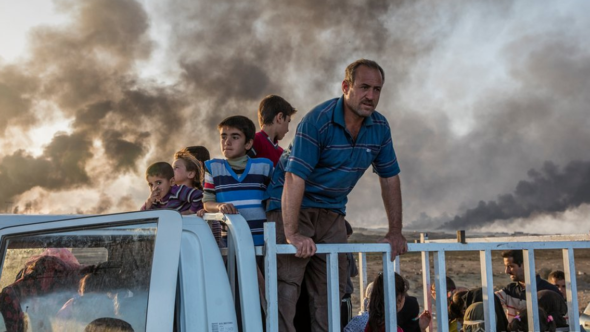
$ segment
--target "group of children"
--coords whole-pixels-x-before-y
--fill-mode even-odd
[[[266,220],[265,206],[263,204],[272,173],[283,151],[278,143],[288,131],[292,115],[296,113],[296,109],[282,97],[270,94],[259,103],[258,116],[261,130],[257,133],[254,123],[247,117],[240,115],[230,116],[218,124],[221,151],[225,159],[210,159],[209,151],[203,146],[187,147],[175,153],[172,165],[166,162],[157,162],[149,166],[146,172],[146,180],[150,189],[150,195],[140,210],[173,209],[185,215],[194,214],[202,217],[206,212],[232,214],[240,213],[248,223],[255,245],[263,245],[263,224]],[[216,240],[221,244],[221,226],[214,222],[211,226]]]

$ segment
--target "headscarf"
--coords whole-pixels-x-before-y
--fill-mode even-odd
[[[484,307],[482,302],[475,302],[468,307],[465,313],[463,325],[463,331],[468,332],[485,331],[484,311]]]
[[[551,290],[542,290],[538,292],[538,304],[540,308],[544,309],[547,314],[552,316],[556,324],[556,327],[569,327],[564,317],[567,315],[567,307],[566,303],[564,299],[561,295]]]
[[[508,322],[501,303],[498,297],[494,293],[494,300],[496,317],[496,331],[498,332],[507,331]],[[465,307],[467,308],[472,304],[478,302],[482,302],[483,300],[482,291],[482,287],[470,290],[464,297]]]

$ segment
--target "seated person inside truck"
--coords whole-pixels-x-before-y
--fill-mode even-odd
[[[554,270],[549,274],[548,279],[549,283],[550,283],[557,287],[561,293],[563,297],[563,298],[567,298],[566,294],[565,279],[565,275],[563,271],[558,270]]]
[[[146,178],[150,191],[150,195],[140,210],[172,209],[184,214],[196,214],[199,210],[203,208],[202,197],[202,191],[196,188],[190,188],[184,185],[174,185],[174,171],[171,165],[166,162],[156,162],[148,167],[146,171]]]
[[[248,157],[247,152],[252,146],[255,133],[255,124],[245,116],[231,116],[222,121],[218,126],[220,134],[220,145],[222,152],[226,159],[214,159],[206,162],[204,193],[203,200],[206,212],[219,212],[227,214],[241,214],[247,222],[250,228],[255,246],[264,245],[263,230],[263,224],[266,220],[266,215],[263,203],[266,189],[273,171],[273,165],[271,161],[265,158],[259,158],[253,159]]]

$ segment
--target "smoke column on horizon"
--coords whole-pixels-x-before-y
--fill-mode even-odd
[[[535,214],[549,214],[561,212],[590,203],[590,161],[572,161],[561,169],[552,162],[546,162],[539,171],[532,169],[527,172],[530,181],[519,181],[513,193],[501,195],[495,200],[486,202],[480,201],[476,207],[471,208],[442,225],[440,229],[452,230],[481,228],[498,221],[507,221],[515,219],[531,217]]]

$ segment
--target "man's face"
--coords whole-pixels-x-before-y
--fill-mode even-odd
[[[147,176],[147,180],[150,190],[154,195],[159,202],[169,191],[172,185],[172,179],[166,179],[162,177],[158,176]]]
[[[247,151],[251,148],[252,144],[252,140],[246,143],[246,139],[244,133],[240,130],[236,128],[225,126],[220,129],[220,144],[223,155],[228,159],[232,159],[241,157],[245,155]]]
[[[519,265],[514,263],[512,257],[506,257],[508,258],[503,258],[505,267],[505,273],[509,275],[510,275],[511,280],[517,282],[524,282],[524,270],[523,266],[519,266]]]
[[[351,111],[359,117],[368,117],[373,113],[378,104],[383,81],[380,71],[363,65],[361,65],[356,69],[355,78],[353,83],[343,81],[342,85],[342,89],[344,96],[344,101],[347,109]]]
[[[289,130],[289,125],[291,121],[291,117],[289,116],[285,116],[284,113],[279,113],[276,117],[275,121],[276,121],[277,130],[276,135],[277,133],[276,139],[281,141]]]
[[[557,287],[562,294],[565,299],[566,297],[566,292],[565,281],[564,279],[560,279],[550,278],[549,282]]]

